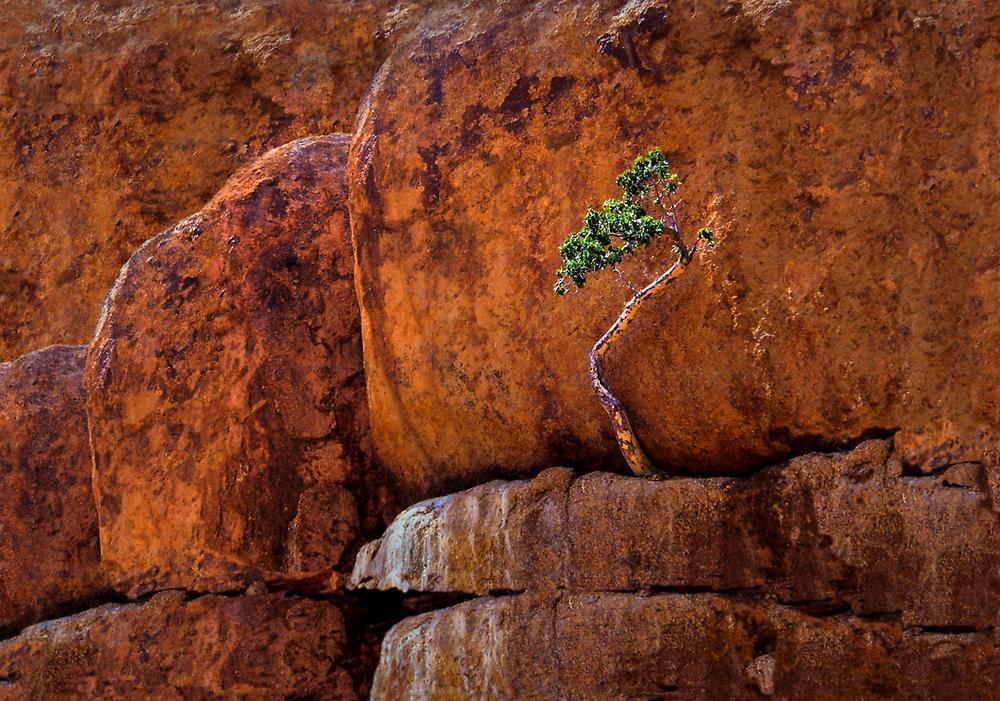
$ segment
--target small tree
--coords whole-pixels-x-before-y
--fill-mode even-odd
[[[635,159],[633,167],[617,176],[617,184],[622,188],[623,198],[607,200],[600,211],[587,209],[581,230],[569,235],[559,249],[563,265],[557,270],[556,295],[566,295],[571,285],[578,289],[584,288],[587,274],[607,268],[614,270],[633,295],[615,322],[590,351],[590,379],[599,400],[610,417],[621,452],[633,473],[638,476],[656,476],[661,474],[643,451],[623,405],[608,388],[604,372],[604,358],[611,346],[623,335],[644,302],[660,293],[687,269],[702,243],[714,245],[712,229],[700,228],[690,246],[684,243],[678,214],[675,194],[682,183],[658,147]],[[638,289],[624,278],[618,266],[626,256],[634,255],[642,246],[665,234],[671,237],[676,259],[669,268],[642,289]]]

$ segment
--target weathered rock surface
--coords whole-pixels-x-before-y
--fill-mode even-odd
[[[1000,408],[1000,325],[997,220],[1000,216],[998,124],[1000,7],[980,0],[757,2],[686,1],[520,2],[451,5],[427,14],[409,38],[397,44],[363,105],[352,153],[351,202],[358,257],[373,428],[379,455],[419,499],[501,476],[525,475],[554,464],[611,465],[618,458],[605,418],[588,385],[586,352],[619,312],[626,293],[612,276],[592,282],[581,295],[560,300],[550,294],[559,244],[585,209],[614,193],[614,176],[639,152],[658,143],[685,176],[685,223],[714,225],[720,243],[642,316],[609,363],[609,374],[653,460],[677,473],[738,473],[773,460],[901,427],[908,461],[954,460],[964,441],[990,431]],[[666,244],[649,255],[648,273],[669,257]]]
[[[323,583],[337,567],[348,567],[365,513],[372,515],[380,495],[367,470],[368,422],[344,176],[348,136],[304,138],[276,150],[239,172],[202,211],[147,242],[124,267],[108,299],[88,357],[87,380],[103,558],[118,586],[132,595],[160,588],[217,591],[242,588],[254,579],[289,578]]]
[[[837,701],[844,699],[990,699],[1000,681],[1000,643],[996,631],[964,632],[931,632],[843,615],[819,618],[773,604],[751,604],[716,595],[659,594],[645,597],[618,593],[595,594],[550,592],[475,600],[398,623],[384,640],[372,692],[372,700],[489,699],[608,701],[618,699],[809,699]]]
[[[392,523],[384,536],[361,550],[351,581],[360,588],[480,594],[557,588],[581,591],[695,590],[755,592],[821,615],[845,610],[860,616],[890,616],[906,626],[979,628],[1000,626],[1000,517],[990,506],[978,465],[966,465],[930,477],[905,475],[886,441],[869,441],[849,454],[810,455],[747,477],[652,481],[599,473],[576,478],[568,469],[549,470],[530,482],[495,482],[409,507]]]
[[[310,0],[140,0],[80,3],[75,0],[7,0],[0,7],[0,262],[0,361],[52,343],[81,343],[89,340],[103,299],[121,265],[144,240],[203,206],[238,166],[283,143],[311,134],[351,131],[360,100],[400,28],[412,24],[421,3],[345,0],[317,3]]]
[[[13,362],[0,364],[0,634],[94,600],[105,589],[100,572],[97,513],[91,486],[92,465],[88,439],[83,376],[86,348],[58,346],[31,353]]]
[[[59,699],[247,699],[274,700],[296,698],[347,700],[361,698],[368,685],[362,678],[370,672],[361,661],[351,656],[343,614],[333,603],[291,597],[280,594],[234,597],[206,596],[189,601],[181,592],[166,592],[142,604],[106,605],[77,615],[37,625],[0,644],[0,699],[15,701]]]

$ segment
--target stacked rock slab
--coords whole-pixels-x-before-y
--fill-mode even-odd
[[[236,174],[202,211],[145,243],[123,269],[108,299],[88,356],[87,382],[103,560],[119,589],[130,595],[166,588],[215,592],[242,589],[255,580],[278,581],[284,586],[327,588],[332,572],[349,566],[364,514],[374,514],[379,497],[366,466],[368,422],[344,175],[349,137],[331,136],[300,140],[273,151]]]
[[[804,699],[824,701],[851,699],[992,699],[1000,679],[1000,637],[995,630],[949,633],[908,630],[895,623],[875,622],[847,615],[818,618],[774,604],[745,603],[736,598],[711,594],[673,594],[571,593],[547,592],[475,600],[406,620],[385,637],[371,697],[376,701],[401,701],[466,699],[536,701],[613,701],[631,699],[682,699],[688,701],[714,701],[720,699]]]
[[[86,348],[60,346],[47,348],[0,365],[0,634],[92,602],[106,591],[99,567],[98,519],[91,486],[91,457],[88,440],[83,376]]]
[[[0,642],[0,698],[4,701],[44,701],[54,699],[251,699],[263,701],[298,698],[346,701],[361,698],[367,689],[366,669],[348,654],[346,622],[335,604],[277,594],[236,597],[205,596],[191,600],[180,592],[165,592],[142,604],[106,605],[80,614],[30,627],[13,639]]]
[[[457,3],[427,15],[407,40],[397,44],[363,105],[352,152],[352,217],[357,242],[373,429],[379,453],[416,501],[500,477],[528,476],[556,463],[588,468],[617,459],[616,446],[588,383],[587,352],[618,314],[629,293],[614,275],[596,276],[579,295],[558,299],[551,293],[560,244],[587,208],[617,194],[613,179],[639,153],[658,144],[685,179],[683,225],[713,225],[719,243],[667,292],[647,305],[608,361],[608,375],[655,464],[691,474],[742,473],[809,450],[827,450],[902,428],[915,466],[939,452],[947,461],[996,424],[1000,373],[995,358],[1000,335],[997,162],[1000,4],[977,0],[744,2],[711,0],[600,2],[516,0],[504,3]],[[634,280],[648,280],[671,260],[668,241],[625,270]]]
[[[108,300],[94,343],[89,347],[51,347],[0,366],[0,634],[0,700],[152,698],[354,699],[367,697],[374,661],[373,640],[358,621],[358,605],[330,591],[338,586],[337,571],[352,561],[357,540],[386,499],[367,469],[368,437],[359,326],[345,199],[346,135],[299,140],[268,154],[238,173],[204,210],[148,242],[124,269]],[[122,598],[113,590],[131,596],[160,592],[141,604],[98,604]],[[203,591],[227,591],[224,598]],[[54,617],[97,606],[65,618]]]
[[[747,477],[653,481],[596,473],[576,478],[570,469],[551,469],[530,482],[496,482],[416,505],[401,513],[382,538],[361,550],[351,581],[359,588],[476,594],[484,598],[402,622],[385,638],[373,698],[462,698],[613,699],[674,694],[679,698],[875,698],[985,698],[999,671],[1000,518],[989,496],[980,463],[960,463],[931,475],[908,475],[889,441],[868,441],[849,453],[805,456]]]

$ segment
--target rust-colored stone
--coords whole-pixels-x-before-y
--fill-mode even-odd
[[[359,508],[367,514],[379,494],[365,489],[357,501],[350,492],[367,480],[368,421],[344,177],[348,137],[328,136],[297,141],[271,152],[237,174],[202,211],[147,242],[124,267],[110,295],[88,357],[87,376],[103,559],[120,587],[132,594],[164,587],[215,591],[241,588],[254,579],[308,580],[348,565],[360,528]]]
[[[619,593],[592,594],[551,592],[479,599],[402,621],[385,636],[372,690],[372,701],[483,699],[610,701],[643,698],[663,698],[703,701],[722,699],[805,699],[823,701],[855,699],[990,699],[1000,681],[1000,641],[996,631],[927,631],[843,615],[819,618],[774,604],[745,602],[718,595],[659,594],[647,596]]]
[[[91,484],[92,465],[88,441],[83,375],[86,351],[84,347],[55,346],[26,355],[12,362],[0,364],[0,634],[92,601],[105,590],[100,572],[97,515]]]
[[[166,592],[142,604],[106,605],[80,614],[34,626],[0,645],[0,698],[4,701],[47,701],[53,699],[252,699],[262,701],[301,698],[346,701],[361,698],[368,685],[366,663],[353,656],[342,612],[331,602],[301,599],[280,594],[233,597],[206,596],[188,601],[182,592]]]
[[[871,441],[848,454],[806,456],[748,477],[675,479],[661,482],[597,473],[574,479],[569,469],[549,470],[530,482],[496,482],[418,504],[400,514],[380,540],[364,547],[357,560],[351,582],[355,587],[399,591],[486,593],[560,588],[578,591],[636,591],[666,589],[759,592],[817,614],[845,611],[864,616],[890,616],[908,627],[1000,627],[1000,516],[992,509],[981,478],[981,464],[930,476],[906,476],[886,441]]]
[[[0,7],[0,269],[0,361],[52,343],[89,342],[104,297],[120,266],[144,240],[203,206],[233,172],[267,150],[302,136],[352,130],[359,102],[397,32],[420,15],[410,4],[375,0],[262,0],[248,3],[208,0],[51,1],[7,0]]]
[[[705,0],[588,3],[524,0],[432,12],[392,53],[362,108],[352,152],[351,205],[358,258],[372,422],[378,453],[414,498],[425,498],[503,475],[527,475],[554,464],[613,467],[619,458],[605,418],[588,385],[587,352],[620,311],[628,293],[610,273],[578,295],[557,300],[551,293],[558,246],[587,207],[615,194],[614,177],[638,153],[659,144],[685,178],[684,224],[714,226],[719,244],[643,314],[608,361],[609,378],[654,462],[673,473],[741,473],[773,460],[902,428],[913,461],[922,462],[957,438],[979,439],[999,414],[1000,274],[997,112],[998,5],[975,0],[861,3],[852,0],[732,2]],[[670,258],[669,243],[651,248],[645,273],[660,272]],[[642,279],[641,262],[626,271]]]

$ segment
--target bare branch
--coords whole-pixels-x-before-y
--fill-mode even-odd
[[[671,194],[667,191],[666,196],[670,206],[670,212],[673,224],[678,237],[680,236],[680,226],[675,203]]]
[[[681,235],[677,226],[676,219],[663,203],[666,194],[659,183],[654,183],[653,188],[655,188],[655,196],[652,201],[660,208],[662,215],[661,213],[660,219],[664,221],[671,219],[673,223],[674,233],[675,238]]]
[[[616,266],[612,266],[612,270],[616,273],[621,283],[623,284],[634,294],[638,293],[638,289],[627,279],[625,278],[620,269]]]

